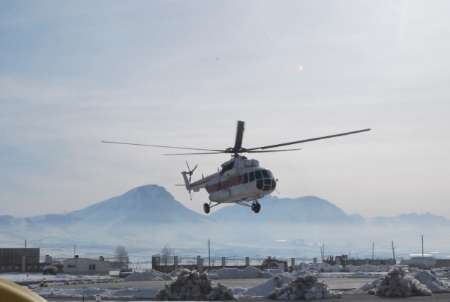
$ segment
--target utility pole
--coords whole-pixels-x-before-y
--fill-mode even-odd
[[[421,249],[422,257],[424,257],[424,237],[422,233],[421,238]]]
[[[24,247],[27,248],[27,240],[25,239],[24,243]]]
[[[324,262],[325,254],[325,246],[323,242],[320,248],[321,258],[322,262]]]
[[[210,239],[208,239],[208,266],[211,267],[211,260],[210,245]]]
[[[394,264],[396,264],[396,258],[395,251],[394,242],[392,239],[391,244],[392,248],[392,252],[393,260]]]
[[[375,255],[375,244],[376,243],[372,242],[372,261],[374,261]]]

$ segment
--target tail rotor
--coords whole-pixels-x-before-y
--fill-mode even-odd
[[[191,189],[191,179],[194,172],[197,169],[198,165],[196,164],[192,170],[186,160],[187,171],[183,171],[182,174],[185,184],[186,189],[187,189],[189,194],[190,200],[192,200]]]

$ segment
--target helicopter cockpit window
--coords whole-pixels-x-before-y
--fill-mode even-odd
[[[254,172],[250,172],[249,175],[249,182],[251,182],[255,180],[255,176]]]
[[[261,179],[262,178],[262,174],[260,170],[259,170],[255,171],[256,180],[257,179]]]
[[[225,173],[227,171],[232,169],[234,165],[234,162],[232,162],[228,164],[222,166],[221,174]]]
[[[262,175],[263,173],[264,178],[270,178],[270,176],[267,170],[262,170]]]

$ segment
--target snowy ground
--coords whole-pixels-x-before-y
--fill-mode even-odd
[[[83,295],[86,301],[94,301],[94,295],[101,295],[104,301],[151,301],[165,285],[171,283],[170,275],[150,271],[145,273],[139,273],[127,279],[119,279],[108,276],[82,276],[64,275],[51,276],[39,274],[0,274],[0,278],[4,278],[27,285],[33,290],[50,301],[60,302],[65,301],[83,301]],[[362,294],[351,293],[351,289],[356,289],[367,283],[379,278],[387,273],[383,272],[328,272],[318,274],[319,280],[327,284],[330,289],[344,292],[344,298],[335,301],[381,301],[380,298]],[[253,297],[246,296],[247,290],[258,286],[263,287],[267,284],[270,278],[229,278],[228,274],[225,278],[220,278],[216,272],[217,279],[212,280],[213,284],[220,283],[232,289],[234,294],[242,301],[251,300],[264,300],[263,295],[252,295]],[[450,294],[441,294],[428,297],[407,298],[408,300],[419,301],[450,301]],[[49,287],[39,287],[40,282],[45,278]],[[448,277],[448,271],[443,271],[439,273]],[[285,274],[290,278],[295,278],[295,274]]]
[[[103,282],[110,281],[114,279],[109,276],[99,275],[71,275],[67,274],[49,275],[44,275],[41,273],[28,273],[30,274],[22,273],[7,273],[3,274],[0,274],[0,278],[6,279],[18,283],[23,284],[38,283],[42,281],[53,282],[77,281],[98,282]]]
[[[44,288],[35,288],[34,291],[52,301],[62,301],[57,299],[65,298],[82,299],[82,295],[92,297],[93,295],[98,294],[105,298],[110,299],[128,300],[137,299],[152,299],[164,285],[172,281],[132,281],[128,282],[101,283],[89,285],[83,284],[60,285]],[[370,278],[346,278],[338,277],[336,278],[319,278],[323,281],[332,289],[343,290],[348,290],[357,288],[370,281],[375,280]],[[214,280],[213,283],[220,283],[232,289],[237,294],[242,294],[247,288],[251,288],[267,281],[268,279],[257,278],[259,279],[224,279]],[[56,300],[51,300],[52,295]]]

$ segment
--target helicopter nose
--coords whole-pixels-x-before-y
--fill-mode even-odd
[[[272,174],[269,170],[263,170],[263,177],[257,180],[257,181],[256,185],[259,190],[267,192],[272,191],[274,190],[276,186],[276,182]]]

